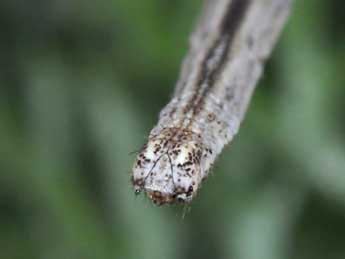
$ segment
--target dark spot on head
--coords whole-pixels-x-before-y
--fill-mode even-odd
[[[181,203],[184,202],[184,199],[180,197],[176,200],[179,200],[177,201]]]
[[[133,179],[132,178],[133,185],[142,186],[144,185],[144,180],[140,178],[140,179],[135,180]]]
[[[212,122],[213,121],[214,121],[216,116],[215,115],[214,113],[209,113],[207,116],[208,121]]]
[[[188,190],[186,194],[187,196],[191,196],[193,192],[194,188],[193,190],[193,186],[189,186]]]

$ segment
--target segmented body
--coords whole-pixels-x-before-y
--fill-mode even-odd
[[[238,130],[253,91],[262,71],[263,64],[271,51],[288,14],[290,4],[290,0],[211,0],[206,2],[204,12],[191,39],[190,50],[183,64],[180,79],[177,84],[172,99],[160,113],[158,124],[151,131],[148,142],[139,154],[133,168],[132,181],[137,194],[143,189],[156,204],[173,203],[177,201],[188,202],[196,195],[203,179],[207,178],[210,168],[225,145],[230,142]]]

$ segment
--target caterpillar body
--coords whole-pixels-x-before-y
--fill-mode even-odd
[[[291,0],[210,0],[205,2],[204,11],[190,40],[190,50],[182,65],[181,73],[171,100],[161,111],[157,125],[151,131],[147,142],[138,155],[133,167],[131,179],[136,193],[144,191],[155,204],[188,203],[195,197],[201,186],[202,181],[207,178],[213,163],[226,144],[230,142],[238,131],[257,81],[262,73],[263,66],[270,53],[287,18],[291,4]]]

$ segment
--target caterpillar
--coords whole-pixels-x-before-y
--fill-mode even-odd
[[[201,186],[202,181],[206,179],[214,162],[223,149],[233,138],[238,131],[245,114],[254,89],[262,73],[264,64],[270,54],[287,19],[291,4],[291,0],[210,0],[205,2],[203,12],[190,39],[190,47],[187,55],[183,62],[180,74],[171,100],[160,112],[158,123],[149,134],[148,141],[139,153],[133,167],[131,179],[136,194],[143,192],[157,205],[177,203],[189,203],[196,195]]]

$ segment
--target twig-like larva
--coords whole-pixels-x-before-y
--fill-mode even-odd
[[[204,11],[191,38],[190,50],[183,64],[180,79],[177,84],[172,99],[160,113],[158,124],[152,129],[147,143],[139,153],[133,168],[132,181],[136,194],[144,190],[152,201],[159,205],[167,203],[184,202],[190,202],[200,188],[202,180],[207,178],[211,166],[225,145],[230,142],[238,130],[244,115],[255,86],[262,72],[263,64],[268,57],[287,18],[291,4],[291,0],[208,0],[205,5]]]

